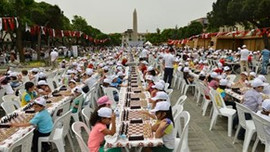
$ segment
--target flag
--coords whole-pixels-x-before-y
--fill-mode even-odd
[[[2,29],[2,18],[0,18],[0,32]]]

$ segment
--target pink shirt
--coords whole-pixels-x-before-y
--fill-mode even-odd
[[[104,140],[104,136],[105,136],[102,132],[103,130],[107,128],[105,124],[99,123],[95,123],[97,124],[93,127],[91,132],[90,133],[88,141],[88,147],[90,151],[91,152],[98,152],[100,147],[100,146]]]
[[[212,81],[208,84],[209,86],[210,87],[211,87],[215,90],[218,88],[219,84],[216,80],[210,80]]]

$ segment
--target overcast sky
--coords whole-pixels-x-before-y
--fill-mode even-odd
[[[178,27],[185,26],[192,20],[206,16],[207,12],[212,11],[212,3],[217,0],[36,0],[37,2],[44,1],[51,4],[56,4],[63,10],[65,15],[71,20],[74,15],[78,15],[84,17],[90,25],[99,29],[105,33],[112,33],[116,32],[121,33],[128,29],[132,28],[132,13],[136,7],[138,18],[138,31],[143,33],[147,31],[150,32],[155,32],[158,27],[162,30],[165,28],[172,28],[177,25]]]

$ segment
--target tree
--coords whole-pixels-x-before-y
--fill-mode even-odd
[[[270,0],[217,0],[217,2],[213,4],[213,10],[207,14],[209,21],[211,27],[218,27],[226,25],[227,26],[234,26],[236,23],[248,26],[249,23],[255,27],[260,28],[269,27],[270,25]],[[269,46],[269,41],[266,33],[264,33],[263,36],[265,46]]]

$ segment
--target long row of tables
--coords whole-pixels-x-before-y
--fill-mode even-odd
[[[155,134],[152,131],[151,126],[157,121],[141,113],[143,111],[150,111],[148,99],[150,98],[150,94],[148,92],[144,91],[141,85],[141,81],[140,78],[139,73],[136,66],[131,66],[129,71],[128,82],[128,87],[121,87],[119,95],[119,102],[117,107],[120,113],[119,117],[117,117],[116,124],[116,134],[113,136],[106,136],[105,139],[106,140],[105,147],[106,148],[124,147],[128,151],[133,147],[137,151],[141,151],[142,147],[154,147],[159,146],[164,144],[161,138],[155,138]]]

